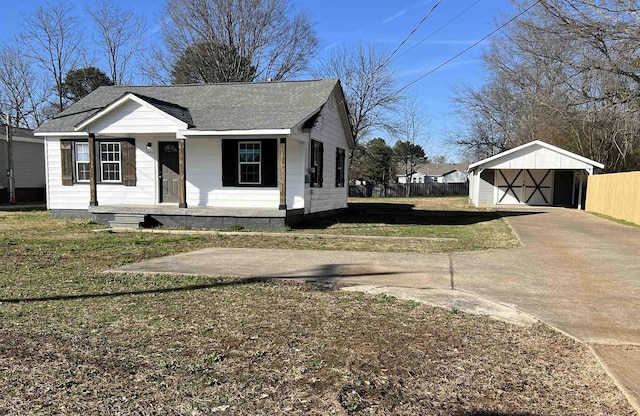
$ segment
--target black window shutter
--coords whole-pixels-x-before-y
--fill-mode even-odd
[[[222,140],[222,182],[223,186],[236,186],[237,184],[238,154],[238,140]]]
[[[336,153],[336,170],[335,187],[344,187],[344,175],[345,153],[344,149],[337,148]]]
[[[262,162],[262,185],[269,187],[278,187],[278,147],[276,139],[267,139],[262,141],[262,148],[261,152]]]
[[[136,154],[135,139],[125,139],[121,141],[122,162],[122,166],[123,184],[126,186],[136,186]]]
[[[323,174],[324,154],[324,146],[322,142],[320,142],[319,145],[320,146],[319,151],[320,154],[318,164],[319,175],[318,178],[319,186],[322,187],[323,185]]]
[[[310,187],[323,187],[323,171],[324,149],[323,143],[315,140],[311,140],[311,151],[310,164],[312,169],[310,179]]]
[[[60,140],[61,160],[61,177],[63,186],[73,186],[73,142],[69,140]]]

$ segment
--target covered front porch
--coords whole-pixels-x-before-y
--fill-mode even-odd
[[[242,142],[236,137],[203,137],[166,139],[152,138],[154,139],[134,140],[133,145],[123,150],[122,161],[118,161],[122,166],[124,183],[142,189],[155,189],[155,195],[149,195],[156,204],[161,207],[177,205],[180,209],[210,207],[212,196],[209,192],[219,190],[238,191],[240,195],[247,195],[261,191],[267,191],[271,194],[269,206],[284,211],[293,207],[287,200],[288,196],[293,200],[294,194],[288,195],[287,172],[287,158],[288,142],[287,137],[264,139],[249,138]],[[101,193],[99,189],[107,190],[100,180],[99,158],[95,153],[96,145],[101,140],[108,140],[108,136],[98,138],[91,132],[88,136],[88,167],[89,207],[101,206]],[[270,168],[270,180],[267,184],[265,170],[256,173],[257,183],[246,181],[242,182],[243,172],[238,172],[238,166],[243,167],[243,155],[238,156],[238,144],[248,143],[258,148],[258,163],[252,163],[260,168],[266,166],[268,161]],[[106,192],[106,205],[113,205],[115,195],[111,192]],[[243,210],[250,199],[241,196],[238,210]],[[272,150],[268,159],[264,149],[269,142]],[[297,179],[304,177],[301,171],[291,176]],[[143,185],[137,179],[138,175],[144,177],[146,181]],[[142,204],[136,203],[135,206],[153,207],[157,205]],[[194,145],[188,155],[187,143]],[[297,145],[299,153],[304,150],[304,145]],[[225,143],[230,143],[226,148],[233,151],[225,153]],[[302,143],[292,138],[290,143]],[[295,169],[290,162],[289,171]],[[296,195],[302,193],[297,189]],[[136,163],[136,159],[140,159],[140,163]],[[174,149],[166,152],[167,148]],[[72,165],[71,159],[67,164]]]

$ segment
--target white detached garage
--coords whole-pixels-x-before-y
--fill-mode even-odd
[[[583,186],[583,174],[592,175],[594,167],[605,168],[602,164],[544,142],[536,140],[469,165],[469,192],[470,202],[474,205],[495,205],[576,206],[581,209]]]

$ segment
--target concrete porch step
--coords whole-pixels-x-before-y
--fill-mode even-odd
[[[134,229],[139,228],[141,224],[145,223],[145,215],[141,214],[114,214],[114,220],[109,222],[109,226],[112,228],[123,228]]]

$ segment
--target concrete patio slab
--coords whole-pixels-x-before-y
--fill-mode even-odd
[[[293,278],[323,282],[339,282],[345,284],[370,284],[419,288],[434,288],[451,289],[450,260],[448,254],[435,254],[425,257],[411,253],[384,253],[311,250],[253,249],[211,248],[119,267],[115,272],[190,274],[212,276],[237,277]]]

